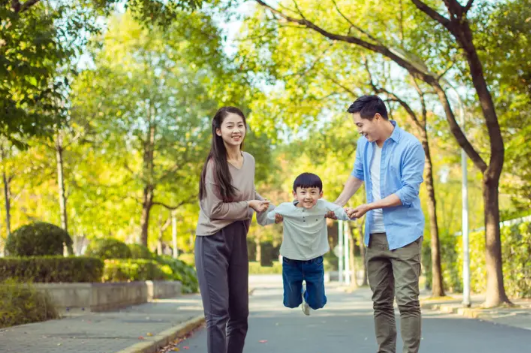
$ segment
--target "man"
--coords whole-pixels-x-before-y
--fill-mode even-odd
[[[348,109],[362,137],[358,140],[354,168],[345,185],[344,190],[334,203],[344,206],[365,181],[367,202],[355,208],[346,208],[349,218],[359,218],[366,214],[365,238],[368,278],[372,292],[376,336],[379,353],[396,353],[396,328],[393,302],[395,295],[400,313],[403,353],[415,353],[419,351],[421,335],[421,315],[418,297],[419,293],[420,258],[422,238],[424,227],[424,218],[419,199],[419,187],[422,182],[425,157],[421,143],[412,135],[399,128],[395,121],[390,121],[384,102],[378,96],[361,96]]]

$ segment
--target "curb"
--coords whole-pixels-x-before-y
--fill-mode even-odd
[[[206,321],[203,315],[200,315],[175,327],[166,330],[152,337],[147,338],[145,340],[116,353],[156,353],[160,349],[168,345],[172,341],[178,338],[180,338],[186,335]]]

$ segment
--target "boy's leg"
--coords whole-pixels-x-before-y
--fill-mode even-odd
[[[324,277],[323,257],[321,256],[303,264],[303,276],[306,282],[306,287],[305,300],[312,309],[316,310],[324,307],[327,302],[327,299],[325,294]]]
[[[298,260],[291,260],[287,258],[283,257],[283,264],[282,268],[283,276],[284,298],[284,306],[291,308],[295,308],[299,306],[302,302],[301,292],[302,290],[302,280],[303,280],[301,264]]]

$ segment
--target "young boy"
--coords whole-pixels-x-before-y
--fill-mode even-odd
[[[302,304],[302,309],[305,315],[310,315],[310,308],[316,310],[324,307],[327,301],[324,286],[324,278],[323,255],[329,251],[328,235],[325,216],[329,211],[333,211],[338,220],[350,220],[342,207],[321,199],[323,195],[321,179],[317,175],[309,173],[303,173],[296,178],[293,185],[293,195],[296,201],[283,203],[267,213],[268,223],[273,223],[277,214],[283,217],[283,240],[280,250],[283,260],[284,306],[291,308],[295,308]],[[303,281],[306,281],[306,290],[303,289]]]

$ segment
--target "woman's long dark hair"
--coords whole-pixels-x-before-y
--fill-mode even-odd
[[[214,177],[219,187],[219,191],[224,202],[230,202],[235,196],[237,190],[232,184],[232,178],[229,169],[227,158],[227,151],[224,143],[222,137],[216,134],[216,129],[221,129],[221,125],[229,113],[240,115],[246,128],[246,119],[242,111],[235,107],[228,106],[220,108],[216,113],[212,121],[212,131],[211,148],[202,170],[200,181],[199,196],[199,200],[203,200],[206,196],[206,190],[205,186],[206,180],[206,176],[208,165],[211,160],[213,161]],[[243,149],[243,140],[240,148]]]

